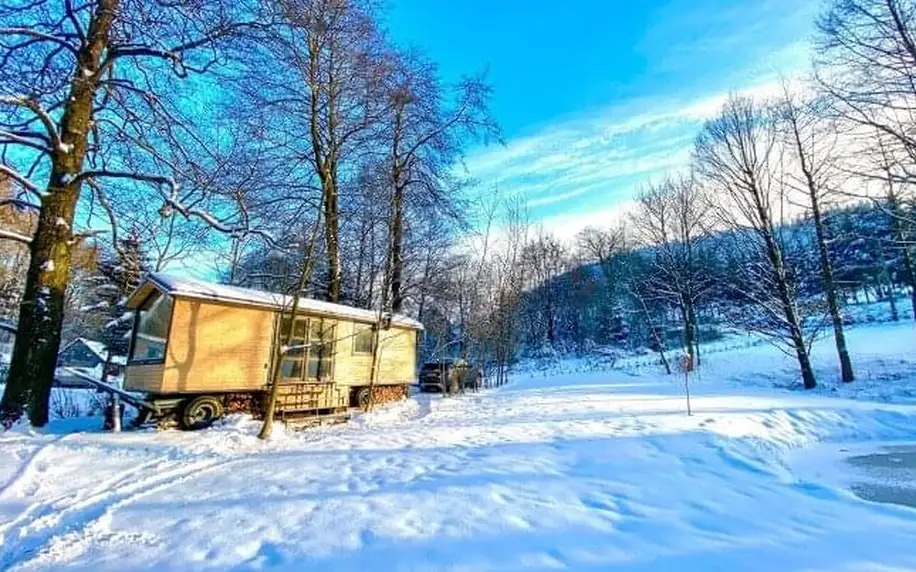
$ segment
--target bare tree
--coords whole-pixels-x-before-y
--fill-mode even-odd
[[[659,297],[679,310],[682,319],[684,335],[684,347],[692,365],[698,360],[697,307],[712,284],[711,276],[704,269],[701,263],[701,242],[710,226],[708,219],[709,206],[701,187],[692,176],[686,177],[666,179],[662,184],[647,187],[637,198],[637,210],[632,217],[632,225],[638,238],[651,253],[653,271],[647,278],[647,287],[643,289],[649,295]]]
[[[855,125],[861,127],[868,136],[876,132],[907,159],[900,163],[899,180],[911,182],[916,174],[916,58],[916,3],[912,0],[830,0],[825,11],[818,21],[818,35],[815,56],[819,86],[829,98],[837,115]]]
[[[751,259],[744,266],[745,271],[754,273],[742,282],[736,292],[760,312],[760,323],[766,325],[762,330],[776,343],[795,354],[805,388],[815,388],[816,382],[809,354],[809,339],[806,335],[804,316],[799,304],[799,297],[792,284],[778,230],[778,219],[785,192],[781,179],[776,147],[777,135],[773,118],[762,108],[746,97],[731,96],[719,115],[706,123],[696,142],[694,154],[697,171],[722,199],[717,201],[719,218],[742,242],[742,249]]]
[[[528,286],[534,292],[535,306],[531,308],[535,322],[538,326],[539,338],[543,337],[549,345],[555,345],[559,340],[559,330],[558,315],[560,291],[561,286],[556,278],[569,269],[569,259],[567,250],[556,238],[541,227],[534,238],[525,245],[521,253],[521,262],[527,269]]]
[[[187,167],[206,151],[171,90],[171,80],[208,70],[219,62],[218,45],[254,24],[243,6],[221,1],[150,3],[137,0],[96,0],[77,4],[41,0],[2,6],[0,14],[0,171],[41,207],[36,230],[30,241],[30,262],[19,318],[19,330],[7,385],[0,406],[0,416],[6,425],[16,420],[27,406],[32,424],[40,426],[47,422],[47,405],[58,348],[74,244],[80,240],[73,221],[83,184],[89,184],[102,202],[107,202],[102,183],[108,180],[133,181],[137,193],[151,187],[169,212],[197,218],[226,232],[245,231],[240,226],[210,214],[188,196],[195,184],[182,193],[177,175],[195,172]]]
[[[823,109],[818,108],[819,100],[802,101],[785,83],[783,87],[783,94],[775,109],[792,161],[791,175],[787,178],[791,184],[806,195],[812,216],[824,293],[833,328],[835,341],[843,382],[853,382],[855,377],[846,341],[838,291],[825,220],[830,198],[837,196],[836,165],[836,126],[825,122]]]
[[[279,333],[282,343],[276,345],[269,383],[270,390],[268,394],[263,423],[258,437],[263,440],[269,439],[272,432],[278,398],[280,393],[281,372],[284,355],[290,351],[295,332],[295,325],[299,307],[306,288],[310,281],[314,266],[315,250],[321,226],[321,213],[319,209],[309,234],[309,238],[303,248],[299,276],[292,288],[288,312],[289,319],[282,322],[287,325],[286,330]]]
[[[482,77],[464,79],[455,86],[441,85],[434,63],[414,52],[394,54],[392,70],[386,79],[386,96],[388,104],[384,131],[388,144],[388,162],[391,192],[389,265],[391,269],[391,304],[394,311],[401,311],[404,302],[403,287],[404,262],[403,248],[407,209],[410,203],[422,210],[431,211],[431,216],[454,216],[453,167],[469,137],[485,140],[499,137],[498,127],[489,113],[488,104],[491,89]]]
[[[904,264],[904,278],[910,289],[913,316],[916,321],[916,261],[912,252],[912,238],[910,230],[916,223],[911,215],[907,214],[901,204],[900,189],[906,187],[906,183],[902,181],[897,170],[900,164],[883,138],[879,136],[877,142],[880,171],[883,175],[884,191],[883,201],[876,199],[875,204],[884,211],[889,221],[892,241],[894,246],[901,252]]]
[[[357,172],[356,165],[378,153],[376,146],[369,143],[384,109],[381,96],[382,79],[386,70],[384,38],[375,23],[372,3],[359,0],[277,0],[270,4],[280,23],[272,27],[265,51],[247,89],[254,106],[270,118],[270,137],[287,155],[286,161],[296,167],[291,172],[294,182],[306,191],[318,190],[323,211],[324,229],[324,252],[327,278],[325,284],[326,298],[334,303],[340,301],[342,293],[341,247],[340,243],[342,178],[350,170]]]
[[[15,236],[23,237],[23,240],[0,240],[0,318],[10,322],[15,322],[20,297],[25,282],[28,263],[28,240],[33,233],[37,220],[37,210],[33,204],[27,201],[17,198],[10,184],[0,176],[0,230]]]

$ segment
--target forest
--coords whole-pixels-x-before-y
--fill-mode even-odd
[[[461,160],[475,146],[503,144],[486,73],[472,69],[459,81],[446,81],[423,50],[395,44],[384,29],[384,8],[368,0],[250,0],[241,1],[35,0],[0,6],[0,311],[18,330],[0,409],[0,418],[7,427],[26,414],[33,425],[44,426],[60,343],[85,334],[123,352],[132,317],[121,305],[145,272],[191,267],[223,282],[415,316],[426,325],[422,359],[461,355],[486,365],[488,382],[499,385],[520,356],[540,352],[588,351],[596,347],[652,348],[665,368],[703,366],[699,343],[728,331],[754,332],[794,357],[804,388],[818,385],[809,355],[813,339],[831,334],[835,340],[839,376],[850,383],[856,376],[844,335],[845,307],[860,300],[885,300],[896,320],[916,319],[901,300],[916,299],[916,194],[916,4],[911,0],[829,0],[819,15],[809,75],[784,79],[768,98],[733,93],[696,135],[689,166],[661,180],[644,181],[621,220],[581,231],[574,241],[563,242],[532,220],[520,195],[474,181]]]

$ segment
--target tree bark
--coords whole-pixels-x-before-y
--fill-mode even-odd
[[[699,366],[699,347],[698,336],[697,319],[695,307],[693,301],[688,299],[685,303],[684,322],[685,326],[684,328],[685,346],[689,354],[692,366]]]
[[[916,320],[916,266],[914,263],[913,258],[909,249],[905,244],[903,248],[904,263],[909,285],[913,315],[913,319]]]
[[[772,267],[773,276],[776,286],[778,299],[783,309],[783,313],[788,323],[790,336],[799,364],[805,389],[813,389],[817,385],[807,348],[802,331],[801,323],[790,293],[786,271],[781,249],[776,242],[772,226],[769,222],[769,216],[761,208],[761,215],[765,225],[764,238],[768,254]]]
[[[391,307],[393,312],[398,312],[402,309],[403,303],[402,283],[403,275],[403,265],[404,197],[406,189],[406,185],[404,181],[404,166],[401,154],[401,141],[406,101],[400,101],[395,111],[391,158],[391,185],[392,183],[390,238],[388,261],[390,273]]]
[[[812,178],[808,174],[809,186],[812,203],[812,211],[818,248],[823,283],[835,337],[835,342],[841,369],[841,381],[848,383],[854,381],[855,376],[847,346],[839,299],[832,262],[830,258],[824,221],[816,191]]]
[[[820,202],[820,189],[817,183],[803,142],[794,104],[787,98],[789,123],[792,130],[793,140],[811,203],[823,285],[834,332],[835,343],[840,364],[842,381],[848,383],[854,381],[855,377],[847,346],[833,266],[829,251],[825,224]]]
[[[339,242],[339,209],[336,183],[326,185],[324,193],[324,207],[326,251],[328,268],[327,283],[327,297],[328,301],[336,303],[340,301],[341,289],[341,276]]]
[[[76,68],[71,81],[69,95],[59,122],[60,142],[51,152],[51,170],[46,194],[43,198],[36,232],[30,246],[30,259],[25,288],[20,306],[18,328],[6,389],[0,404],[0,421],[6,427],[18,420],[27,406],[31,424],[37,427],[44,426],[48,420],[48,404],[61,338],[65,297],[71,265],[74,214],[80,191],[80,182],[72,182],[82,170],[87,150],[95,96],[98,86],[97,72],[109,41],[109,33],[119,4],[118,0],[99,0],[88,27],[85,43],[78,50]]]

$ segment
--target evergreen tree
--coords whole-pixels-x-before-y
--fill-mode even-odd
[[[99,285],[97,289],[98,302],[96,307],[106,315],[106,321],[100,334],[100,340],[107,347],[108,357],[103,376],[103,382],[108,376],[112,360],[117,356],[126,356],[129,350],[130,336],[132,328],[133,313],[126,308],[127,297],[138,287],[143,276],[148,270],[148,261],[139,239],[139,234],[134,228],[126,238],[118,239],[115,251],[103,259],[99,266]]]

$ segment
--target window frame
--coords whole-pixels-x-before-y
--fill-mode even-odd
[[[374,354],[376,344],[374,328],[371,324],[354,323],[354,328],[359,330],[353,334],[353,341],[351,347],[351,355],[356,356],[370,356]],[[370,348],[369,351],[361,351],[357,350],[357,337],[364,332],[369,332],[371,336]]]
[[[172,323],[174,318],[176,303],[177,299],[163,291],[154,288],[143,300],[137,307],[134,313],[134,320],[128,352],[129,359],[126,366],[141,365],[161,365],[165,363],[168,352]],[[134,353],[137,337],[139,333],[140,323],[140,313],[152,297],[157,295],[168,298],[171,300],[171,308],[166,331],[166,335],[161,358],[156,358],[138,359],[134,358]]]
[[[298,316],[294,318],[288,315],[280,315],[277,339],[280,344],[285,336],[284,322],[289,319],[293,320],[294,327],[297,322],[305,322],[305,338],[304,343],[310,346],[301,350],[301,354],[294,357],[288,358],[289,354],[280,354],[280,383],[313,383],[320,382],[326,379],[333,379],[336,362],[336,334],[338,323],[328,318],[309,316]],[[314,356],[313,349],[315,353],[322,351],[317,348],[313,348],[310,344],[316,341],[312,339],[312,327],[317,319],[323,326],[326,321],[331,324],[326,328],[322,328],[321,333],[329,332],[327,343],[330,348],[330,355],[325,357],[318,354],[318,375],[314,377],[309,376],[309,363]],[[300,373],[299,377],[284,377],[283,372],[283,365],[287,359],[301,363]],[[329,364],[327,372],[321,372],[321,363],[325,359]]]

